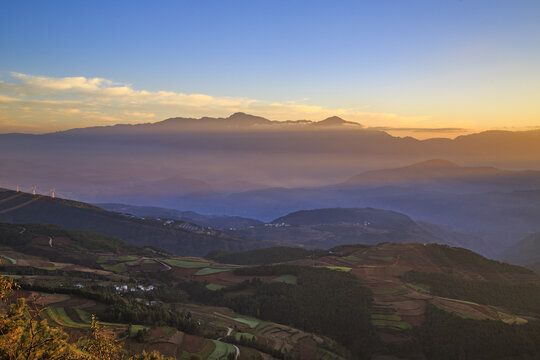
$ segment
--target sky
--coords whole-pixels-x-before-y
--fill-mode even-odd
[[[495,128],[515,130],[538,128],[540,123],[540,1],[455,0],[425,1],[382,0],[364,1],[147,1],[0,1],[0,133],[15,132],[42,133],[78,127],[159,121],[169,117],[227,116],[239,110],[274,120],[321,119],[334,115],[372,127],[407,129],[417,133],[452,137],[459,133]]]

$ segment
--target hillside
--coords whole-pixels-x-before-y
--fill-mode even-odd
[[[19,224],[0,224],[0,258],[0,278],[4,285],[6,277],[14,279],[22,286],[7,303],[23,297],[29,304],[30,315],[36,306],[41,309],[34,321],[46,320],[53,326],[67,332],[72,343],[90,335],[91,314],[96,314],[106,329],[102,333],[117,340],[127,354],[155,351],[174,358],[229,359],[231,354],[261,360],[269,355],[281,358],[286,354],[292,353],[303,358],[329,356],[333,359],[344,359],[338,354],[347,352],[326,336],[309,334],[299,329],[267,321],[262,321],[236,313],[228,308],[193,304],[186,291],[192,289],[194,284],[205,284],[217,273],[224,272],[231,273],[235,266],[215,264],[203,258],[181,257],[152,249],[141,249],[98,234],[69,230],[49,225]],[[0,313],[5,314],[5,304],[0,303]],[[196,282],[187,284],[187,277],[193,278]],[[98,249],[101,242],[104,250]]]
[[[374,186],[379,187],[384,186],[407,185],[424,186],[428,185],[440,188],[452,189],[459,192],[468,191],[474,188],[484,191],[509,188],[516,189],[536,189],[540,183],[540,171],[516,171],[502,170],[494,167],[478,166],[460,166],[450,161],[438,159],[433,159],[403,167],[365,172],[347,179],[342,185],[351,186]]]
[[[95,313],[105,323],[108,333],[117,337],[129,352],[157,350],[175,358],[225,359],[236,351],[240,358],[261,359],[295,357],[299,359],[360,359],[411,358],[451,359],[466,351],[465,359],[535,358],[540,352],[537,340],[540,335],[540,276],[524,268],[487,259],[468,250],[441,245],[410,243],[369,246],[345,245],[315,253],[301,249],[278,248],[223,255],[245,262],[253,259],[248,266],[220,264],[208,259],[180,257],[147,249],[137,249],[116,241],[119,252],[91,254],[87,265],[52,261],[50,257],[63,253],[75,260],[86,245],[84,237],[103,238],[97,235],[38,225],[3,225],[0,230],[14,241],[0,244],[0,254],[3,260],[0,272],[16,279],[23,287],[15,295],[46,306],[42,317],[77,338],[88,334],[90,314]],[[53,248],[43,239],[43,234],[54,233]],[[266,254],[282,264],[256,265],[269,263]],[[31,247],[43,249],[42,254],[28,253]],[[460,329],[452,337],[452,342],[447,341],[451,329]]]
[[[218,249],[238,251],[265,246],[264,242],[250,240],[215,230],[206,229],[200,226],[180,221],[170,222],[166,220],[145,219],[107,211],[96,206],[74,201],[44,196],[11,191],[2,191],[0,195],[0,222],[19,223],[37,223],[58,225],[71,229],[91,231],[117,238],[138,246],[153,246],[162,248],[169,251],[186,255],[203,255],[213,250]]]
[[[388,229],[399,228],[405,228],[414,224],[412,220],[405,215],[396,212],[369,208],[362,209],[348,208],[330,208],[326,209],[305,210],[294,212],[278,218],[272,221],[273,224],[285,223],[291,225],[324,225],[347,224],[360,224],[377,228],[384,228]]]
[[[239,228],[263,224],[263,222],[258,220],[236,216],[200,214],[192,211],[183,211],[171,209],[147,206],[137,206],[122,204],[96,204],[100,207],[107,210],[142,217],[148,217],[179,220],[217,229],[226,230],[233,228]]]
[[[269,241],[280,241],[299,246],[306,246],[312,248],[329,248],[343,244],[361,244],[372,245],[383,242],[408,242],[439,243],[468,248],[492,256],[496,255],[490,249],[489,242],[474,236],[457,232],[448,231],[441,227],[423,222],[416,222],[406,215],[392,211],[369,208],[330,208],[326,209],[305,210],[294,212],[278,218],[267,224],[228,231],[242,236]]]
[[[128,255],[151,256],[168,254],[165,251],[153,248],[140,248],[111,237],[91,232],[75,230],[69,230],[55,225],[35,224],[12,224],[0,223],[0,244],[4,249],[8,248],[18,253],[45,258],[50,261],[62,263],[72,263],[85,266],[94,266],[100,256],[109,255],[124,256]],[[2,259],[9,262],[9,256]]]
[[[323,256],[328,254],[329,250],[321,250],[317,249],[311,250],[295,247],[273,247],[261,249],[257,249],[233,253],[221,251],[216,251],[206,255],[206,258],[225,264],[250,265],[264,265],[308,258],[313,258]]]
[[[540,232],[540,190],[506,191],[498,191],[463,193],[440,191],[422,187],[387,186],[377,188],[339,187],[295,188],[276,188],[233,194],[220,198],[205,196],[181,199],[183,206],[221,213],[235,214],[254,217],[270,221],[285,214],[300,210],[332,207],[355,208],[363,208],[368,207],[391,210],[405,214],[416,220],[428,222],[456,232],[471,234],[489,243],[491,254],[479,249],[475,249],[490,257],[494,253],[500,254],[509,246],[531,233]],[[200,206],[204,200],[213,201],[211,207]]]
[[[517,243],[505,251],[502,257],[507,262],[527,267],[539,273],[540,273],[540,233],[534,233],[521,240]]]

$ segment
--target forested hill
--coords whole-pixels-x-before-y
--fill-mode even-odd
[[[450,231],[434,224],[415,221],[405,214],[393,211],[371,208],[324,208],[318,209],[297,211],[275,219],[269,224],[257,225],[229,231],[235,234],[266,241],[282,241],[292,245],[326,249],[345,244],[356,244],[373,245],[383,242],[407,242],[438,243],[467,248],[490,257],[494,257],[493,244],[481,238],[468,234]]]
[[[135,217],[107,211],[94,205],[46,196],[6,190],[0,193],[0,222],[13,223],[32,223],[53,224],[70,229],[90,231],[114,237],[139,246],[155,246],[176,253],[186,255],[203,255],[215,249],[221,249],[231,251],[241,251],[272,244],[248,239],[181,221],[169,221]]]
[[[284,223],[294,225],[318,225],[325,224],[356,223],[370,225],[374,227],[379,227],[389,229],[397,227],[401,228],[414,225],[414,222],[406,215],[393,211],[382,210],[371,208],[326,208],[328,209],[305,210],[294,212],[278,218],[273,221],[273,223]]]

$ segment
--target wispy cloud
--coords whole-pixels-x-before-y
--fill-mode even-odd
[[[380,127],[371,127],[372,130],[391,131],[395,131],[418,132],[429,132],[452,133],[459,133],[471,131],[471,129],[455,127],[454,128],[442,127],[438,128],[438,127],[433,128],[415,127],[396,127],[382,126]]]
[[[19,99],[14,97],[6,96],[0,94],[0,102],[8,103],[9,102],[15,102],[19,101]]]
[[[205,94],[189,94],[171,91],[155,91],[139,90],[128,84],[120,84],[104,78],[70,77],[55,77],[37,76],[12,72],[8,78],[0,81],[0,104],[3,114],[0,118],[0,132],[24,130],[35,132],[45,132],[85,126],[125,123],[138,123],[161,120],[169,117],[184,116],[226,116],[234,112],[241,111],[266,117],[273,120],[311,119],[318,120],[335,115],[371,126],[393,124],[408,124],[426,120],[426,117],[404,117],[391,113],[366,112],[355,108],[328,108],[317,105],[308,104],[307,100],[276,102],[240,97],[218,97]]]

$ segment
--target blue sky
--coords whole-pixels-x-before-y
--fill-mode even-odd
[[[209,96],[256,99],[270,103],[311,105],[328,110],[353,109],[357,112],[393,114],[397,125],[428,126],[493,127],[538,125],[540,112],[534,102],[540,98],[540,1],[152,1],[2,1],[0,6],[0,80],[13,84],[12,73],[55,78],[76,77],[101,78],[139,90],[176,92],[186,94],[205,94]],[[369,125],[393,125],[381,121]],[[281,112],[274,117],[280,119],[285,115]],[[13,104],[8,111],[17,110]]]

